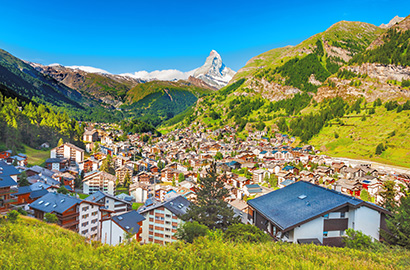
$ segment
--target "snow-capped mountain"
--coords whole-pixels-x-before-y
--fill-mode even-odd
[[[171,81],[178,80],[187,80],[191,76],[195,78],[199,79],[203,81],[207,84],[218,89],[219,89],[226,85],[231,80],[235,73],[234,71],[227,67],[223,63],[220,55],[213,49],[210,54],[207,58],[204,65],[196,69],[189,71],[185,72],[173,69],[165,70],[158,70],[150,72],[144,71],[140,71],[133,73],[125,73],[120,75],[139,79],[144,80],[167,80]]]
[[[187,80],[191,77],[201,80],[212,89],[219,89],[228,84],[228,83],[236,73],[233,70],[225,66],[220,55],[213,49],[208,57],[207,57],[204,65],[196,69],[185,72],[174,69],[162,70],[158,70],[150,72],[144,70],[133,73],[125,73],[117,75],[112,74],[105,70],[89,66],[63,66],[59,64],[51,64],[47,66],[56,69],[67,68],[76,71],[81,71],[89,73],[99,73],[108,76],[117,76],[133,80],[146,81],[158,80],[167,81]],[[46,66],[34,63],[30,63],[33,67],[43,68]]]
[[[233,70],[225,66],[222,60],[220,55],[213,49],[210,54],[207,58],[203,66],[195,70],[194,77],[202,80],[208,84],[215,87],[219,89],[228,84],[228,83],[236,73]]]

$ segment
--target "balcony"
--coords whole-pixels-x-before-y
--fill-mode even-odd
[[[0,196],[3,195],[11,194],[19,192],[18,191],[18,189],[13,188],[9,188],[11,189],[0,190]]]
[[[5,204],[9,204],[16,203],[18,201],[17,198],[8,198],[10,199],[3,200],[4,205]]]

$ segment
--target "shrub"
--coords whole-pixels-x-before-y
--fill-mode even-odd
[[[224,238],[231,241],[240,242],[251,242],[255,243],[266,242],[272,239],[266,234],[254,225],[238,223],[233,225],[229,226],[225,232],[224,237]]]
[[[177,233],[174,235],[180,240],[182,240],[191,243],[193,243],[194,239],[198,237],[205,236],[208,234],[209,230],[207,226],[199,224],[199,223],[195,221],[193,222],[187,222],[177,229]]]
[[[17,221],[19,214],[19,212],[15,210],[11,210],[13,211],[8,212],[7,217],[8,220],[13,223]]]
[[[47,213],[45,215],[45,221],[48,223],[57,223],[58,221],[58,219],[56,215],[55,214]]]
[[[364,234],[360,231],[356,231],[350,228],[346,230],[346,232],[347,236],[343,237],[343,241],[346,245],[346,247],[356,249],[366,249],[372,246],[372,241],[370,237]]]

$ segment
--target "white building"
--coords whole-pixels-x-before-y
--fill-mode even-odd
[[[83,193],[88,194],[92,194],[98,191],[106,192],[107,193],[111,195],[115,195],[116,183],[116,176],[110,174],[103,171],[95,171],[87,174],[85,176],[83,180]]]
[[[288,242],[299,243],[314,243],[332,246],[343,246],[342,238],[345,234],[346,229],[350,228],[357,231],[361,231],[365,234],[376,240],[380,240],[379,229],[386,229],[385,218],[388,211],[381,207],[344,194],[315,185],[308,182],[300,181],[252,200],[248,201],[252,217],[253,224],[270,234],[274,239]]]
[[[117,245],[122,243],[127,240],[127,234],[133,234],[130,240],[141,241],[141,233],[142,223],[145,218],[134,210],[124,213],[120,215],[114,216],[109,219],[102,221],[102,233],[101,242],[111,245]]]

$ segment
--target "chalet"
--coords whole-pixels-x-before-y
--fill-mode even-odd
[[[48,193],[52,186],[38,182],[28,186],[18,187],[18,192],[13,195],[17,198],[17,205],[20,205],[34,202],[34,201]]]
[[[102,191],[107,193],[113,195],[115,194],[116,182],[116,176],[115,176],[103,171],[95,171],[87,174],[85,176],[83,180],[83,193],[88,194],[92,194],[98,191]]]
[[[188,200],[181,196],[177,196],[167,201],[161,202],[152,197],[146,201],[144,206],[139,209],[139,213],[143,215],[146,219],[143,221],[142,236],[142,243],[153,243],[164,244],[177,241],[177,238],[174,236],[178,227],[184,223],[180,216],[186,214],[190,204]]]
[[[332,166],[335,172],[340,173],[344,173],[344,172],[347,167],[343,162],[334,162],[333,161]]]
[[[84,150],[70,143],[66,143],[62,145],[54,148],[53,148],[50,153],[50,158],[65,158],[69,160],[70,164],[70,165],[77,164],[83,161],[84,159]]]
[[[30,177],[35,175],[39,175],[44,176],[51,177],[56,173],[48,169],[36,165],[27,169],[26,172],[27,176]]]
[[[10,157],[11,157],[12,153],[12,150],[5,150],[7,151],[0,152],[0,160],[4,160]]]
[[[139,183],[142,183],[149,184],[154,182],[154,175],[152,173],[148,172],[145,172],[143,171],[137,174],[137,179]],[[176,175],[175,178],[176,179],[178,179]],[[172,179],[171,180],[172,182]]]
[[[129,181],[131,181],[131,178],[133,174],[133,167],[127,165],[123,165],[125,166],[119,167],[119,168],[115,170],[117,179],[118,182],[122,184],[123,183],[124,183],[125,176],[128,174],[129,178]]]
[[[8,164],[4,161],[0,160],[0,177],[6,176],[10,176],[13,180],[17,182],[18,180],[18,176],[21,174],[20,171],[16,169],[17,168],[13,166]]]
[[[15,156],[11,156],[5,159],[8,164],[14,164],[12,163],[16,162],[17,166],[21,166],[23,167],[27,166],[28,162],[28,160],[27,155],[20,153],[19,154]]]
[[[134,198],[136,202],[143,203],[148,199],[148,195],[150,192],[150,188],[148,184],[142,183],[135,183],[130,186],[129,191],[130,195]]]
[[[352,168],[348,167],[344,172],[345,177],[349,179],[352,179],[361,177],[365,175],[365,173],[363,169],[359,168]]]
[[[130,233],[133,234],[131,239],[141,243],[142,224],[145,219],[146,218],[137,212],[138,211],[133,210],[126,213],[121,214],[102,221],[102,235],[101,242],[106,244],[113,245],[117,245],[123,243],[125,239],[124,236]]]
[[[66,158],[48,158],[45,163],[47,163],[46,164],[45,168],[49,170],[54,170],[59,171],[63,170],[67,168],[69,164],[69,160]]]
[[[99,136],[98,137],[98,132],[95,130],[89,131],[91,130],[86,130],[83,135],[83,141],[86,142],[94,142],[98,140]]]
[[[4,175],[0,173],[0,212],[5,212],[9,210],[11,205],[12,204],[17,202],[17,200],[14,196],[14,194],[18,191],[17,188],[17,183],[12,177],[8,175]],[[0,172],[2,172],[1,169]]]
[[[45,214],[48,213],[56,214],[58,221],[58,225],[64,228],[72,230],[78,232],[79,216],[78,206],[81,202],[81,200],[70,196],[58,193],[47,193],[47,194],[38,199],[30,204],[29,207],[34,210],[34,216],[38,219],[42,220],[45,218]]]
[[[265,175],[268,175],[268,172],[266,170],[258,169],[259,170],[254,170],[253,173],[253,182],[256,183],[262,183],[264,180]]]
[[[385,228],[385,217],[388,211],[381,207],[310,183],[300,181],[281,189],[277,190],[252,200],[248,201],[251,211],[253,224],[269,234],[276,240],[295,243],[315,243],[332,246],[343,246],[342,238],[345,234],[345,230],[349,228],[361,231],[365,234],[376,240],[380,240],[379,232],[381,228]]]
[[[101,191],[97,191],[85,199],[87,201],[97,203],[102,205],[106,209],[112,212],[116,215],[127,212],[128,211],[132,209],[132,205],[131,203]]]
[[[232,182],[233,186],[239,189],[241,189],[245,187],[243,186],[250,184],[251,180],[246,178],[247,177],[238,176],[240,177],[234,177],[232,178]]]
[[[100,161],[93,156],[90,156],[92,157],[87,159],[82,162],[79,163],[79,165],[80,171],[84,171],[86,173],[93,171],[95,171],[99,169],[100,165]]]

